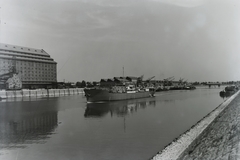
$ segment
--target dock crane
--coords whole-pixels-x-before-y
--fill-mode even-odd
[[[188,82],[187,81],[189,80],[186,80],[182,83],[187,84]]]
[[[173,75],[172,77],[167,78],[163,80],[163,84],[164,88],[166,86],[171,86],[173,80],[175,79]]]
[[[170,77],[163,80],[165,81],[171,81],[175,79],[173,75],[172,77]]]
[[[183,82],[184,78],[180,78],[178,83],[180,86]]]
[[[153,78],[155,78],[155,76],[153,76],[145,80],[143,84],[146,86],[152,86],[156,84],[150,83]]]
[[[144,76],[145,75],[140,75],[142,76],[138,77],[138,81],[142,81]]]
[[[143,75],[137,78],[137,85],[138,87],[141,83],[142,85],[144,75]]]
[[[145,80],[145,82],[149,82],[154,78],[156,77],[154,76],[152,77],[151,77]]]

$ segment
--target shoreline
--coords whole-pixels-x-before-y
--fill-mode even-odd
[[[184,152],[184,151],[188,149],[191,145],[205,130],[218,116],[230,103],[233,100],[239,95],[240,91],[239,91],[227,99],[212,111],[204,117],[194,125],[188,130],[186,131],[177,138],[167,145],[164,149],[159,152],[154,156],[151,158],[149,159],[154,160],[165,160],[169,159],[174,160],[178,160]]]
[[[70,88],[68,89],[45,89],[27,90],[22,90],[6,91],[7,90],[0,91],[0,101],[1,99],[16,98],[35,97],[55,97],[71,95],[84,94],[83,88]]]

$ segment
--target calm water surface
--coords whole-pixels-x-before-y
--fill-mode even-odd
[[[131,160],[145,160],[150,158],[162,149],[174,139],[187,130],[198,121],[214,109],[225,100],[219,96],[220,88],[206,89],[208,88],[199,88],[192,91],[170,91],[157,93],[156,97],[126,101],[122,101],[107,103],[97,103],[87,104],[83,96],[81,95],[35,99],[17,99],[13,101],[0,102],[0,159],[3,160],[66,160]]]

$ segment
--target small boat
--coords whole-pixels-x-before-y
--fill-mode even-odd
[[[225,89],[224,90],[219,92],[219,95],[222,97],[229,97],[235,93],[235,92],[239,90],[239,88],[237,86],[233,85],[225,87]]]
[[[192,85],[190,85],[183,88],[186,90],[192,90],[196,89],[196,87]]]
[[[234,85],[229,86],[225,87],[225,91],[234,91],[238,90],[238,87]]]

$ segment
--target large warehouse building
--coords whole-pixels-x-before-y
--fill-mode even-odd
[[[0,75],[3,75],[12,72],[12,68],[15,68],[15,72],[17,72],[22,82],[22,87],[25,88],[43,88],[50,87],[53,83],[57,82],[57,72],[56,74],[57,67],[57,63],[51,58],[49,54],[42,49],[37,49],[6,44],[0,43]]]

